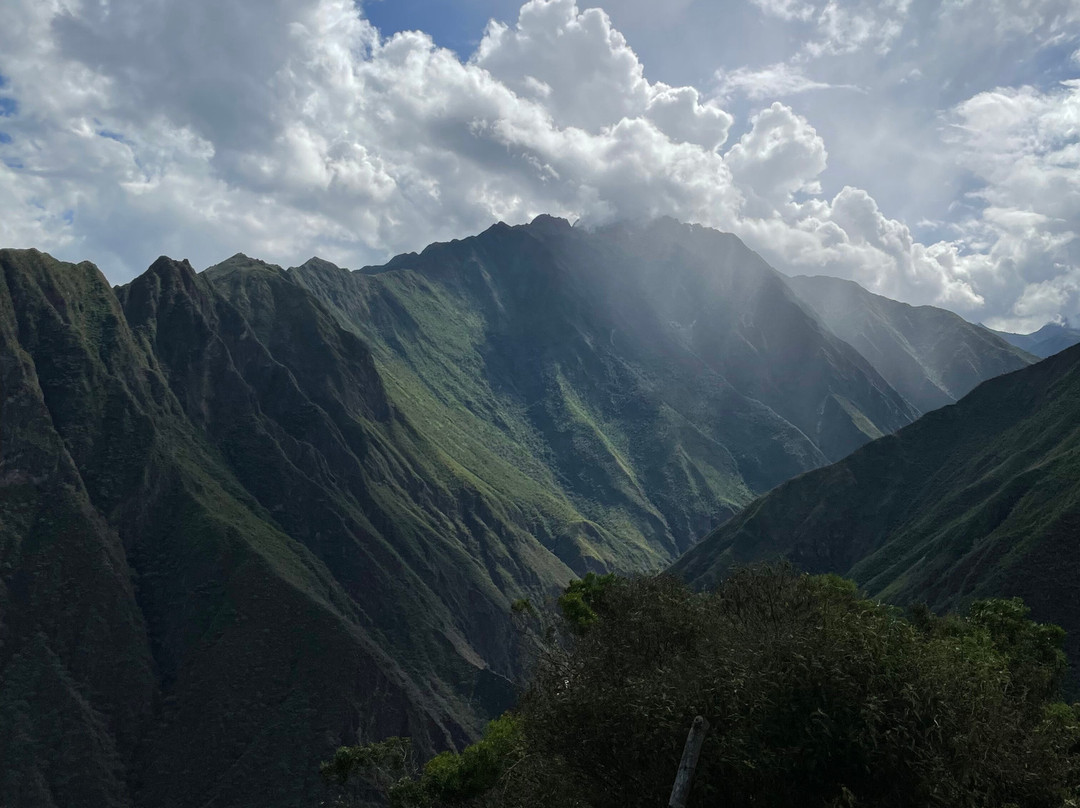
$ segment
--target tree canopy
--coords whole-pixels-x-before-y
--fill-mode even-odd
[[[1034,623],[1019,600],[978,601],[962,616],[937,617],[924,608],[902,611],[864,598],[852,583],[834,576],[807,576],[783,566],[738,571],[712,592],[697,593],[673,578],[590,576],[572,585],[560,600],[562,631],[545,639],[533,679],[514,712],[491,724],[483,740],[459,753],[443,753],[413,775],[404,772],[385,789],[393,805],[585,808],[666,805],[686,734],[695,715],[710,721],[688,806],[952,806],[1062,808],[1080,798],[1080,707],[1058,701],[1065,666],[1062,629]],[[374,777],[372,765],[335,769],[337,782]]]

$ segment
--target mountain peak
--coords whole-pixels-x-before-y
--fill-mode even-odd
[[[165,255],[161,255],[151,264],[148,270],[159,274],[163,272],[173,272],[190,273],[194,275],[195,271],[187,258],[177,260]]]
[[[210,277],[221,276],[236,271],[248,269],[266,270],[278,273],[284,273],[284,269],[278,265],[267,262],[239,252],[225,260],[204,270]]]
[[[572,229],[572,225],[567,219],[547,214],[538,214],[530,223],[530,228],[538,228],[555,231],[564,231]]]
[[[1036,331],[1029,334],[1021,334],[990,330],[1010,343],[1036,356],[1044,358],[1055,354],[1080,342],[1080,329],[1073,328],[1067,324],[1048,322]]]
[[[317,256],[313,256],[298,267],[300,268],[321,271],[348,271],[331,262]]]

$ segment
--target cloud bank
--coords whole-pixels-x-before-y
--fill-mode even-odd
[[[351,267],[484,229],[494,221],[523,222],[542,212],[595,222],[666,215],[735,232],[784,272],[837,274],[904,301],[942,305],[999,326],[1022,328],[1080,314],[1080,83],[996,88],[969,96],[938,115],[940,143],[966,184],[955,213],[934,243],[920,243],[907,224],[887,215],[867,190],[847,184],[826,195],[821,180],[829,165],[828,143],[796,106],[801,93],[834,89],[843,82],[811,79],[816,61],[858,52],[877,58],[904,42],[908,3],[813,3],[759,0],[760,13],[806,29],[805,46],[787,63],[723,71],[711,91],[649,80],[643,63],[603,10],[579,8],[573,0],[529,0],[513,24],[490,22],[475,52],[466,61],[418,31],[384,36],[348,0],[274,0],[270,2],[11,0],[0,33],[0,244],[45,248],[65,258],[96,260],[116,283],[128,279],[163,251],[204,266],[239,250],[288,265],[315,253]],[[734,94],[763,103],[739,120],[726,107]],[[1001,35],[1030,22],[1002,10]],[[945,8],[938,24],[957,25],[956,9]],[[1061,32],[1073,23],[1059,13]]]

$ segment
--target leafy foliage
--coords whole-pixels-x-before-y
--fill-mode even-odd
[[[1061,625],[1068,634],[1064,648],[1071,661],[1080,660],[1080,597],[1075,571],[1080,568],[1080,417],[1080,347],[1074,347],[1022,370],[986,381],[955,405],[935,410],[889,438],[871,443],[832,466],[795,478],[773,490],[702,540],[676,562],[670,570],[699,588],[709,587],[732,567],[783,556],[809,572],[838,572],[856,581],[875,597],[901,604],[925,600],[936,612],[955,610],[978,598],[1020,597],[1039,621]],[[1074,667],[1065,688],[1072,697],[1080,697],[1080,670]]]
[[[330,761],[323,762],[320,766],[320,773],[325,781],[340,788],[339,803],[359,802],[363,798],[387,792],[401,782],[409,780],[415,769],[411,742],[408,738],[392,737],[385,740],[368,744],[340,747]]]
[[[665,805],[689,726],[696,714],[710,721],[691,793],[691,806],[1032,806],[1075,806],[1080,785],[1080,708],[1055,701],[1065,666],[1060,628],[1033,623],[1019,600],[979,601],[963,616],[936,617],[924,608],[903,613],[863,597],[852,583],[835,576],[805,576],[785,566],[740,570],[712,593],[699,594],[670,577],[629,579],[596,576],[573,584],[561,602],[569,635],[542,656],[533,684],[514,716],[501,719],[478,746],[434,759],[416,782],[424,799],[411,805],[555,806],[596,808]]]
[[[385,795],[393,808],[420,808],[474,804],[491,793],[506,774],[524,755],[520,719],[507,713],[488,725],[482,738],[459,753],[447,751],[435,756],[419,772],[413,761],[409,739],[396,737],[375,743],[339,748],[332,760],[321,764],[320,771],[326,781],[338,788],[338,805],[355,804],[375,793]]]
[[[597,622],[598,616],[596,609],[602,609],[604,594],[619,580],[615,574],[598,575],[590,572],[582,579],[572,581],[558,600],[560,612],[568,628],[581,635]]]

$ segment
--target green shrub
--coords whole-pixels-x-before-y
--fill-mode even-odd
[[[611,582],[591,606],[596,615],[590,631],[576,636],[566,651],[546,656],[520,711],[529,751],[558,760],[576,781],[579,799],[594,807],[665,805],[686,733],[695,714],[711,721],[691,795],[691,806],[773,806],[1060,806],[1077,795],[1079,730],[1076,709],[1052,702],[1065,669],[1060,629],[1032,624],[1019,601],[981,601],[964,617],[938,618],[925,614],[921,625],[905,619],[897,610],[863,598],[852,583],[834,576],[806,577],[786,567],[764,567],[737,573],[711,593],[698,594],[669,577]]]
[[[1061,808],[1077,804],[1080,775],[1080,708],[1055,701],[1065,668],[1060,628],[1033,623],[1019,600],[978,601],[964,616],[936,617],[923,607],[903,613],[862,597],[851,582],[832,576],[805,576],[787,567],[762,567],[736,573],[713,592],[696,594],[671,577],[626,579],[593,575],[571,585],[559,603],[566,631],[541,654],[532,684],[514,715],[493,722],[482,740],[459,754],[447,752],[431,761],[420,775],[403,779],[389,791],[397,806],[489,806],[493,808],[625,808],[666,805],[689,725],[697,714],[710,721],[691,792],[690,807],[913,806]]]

